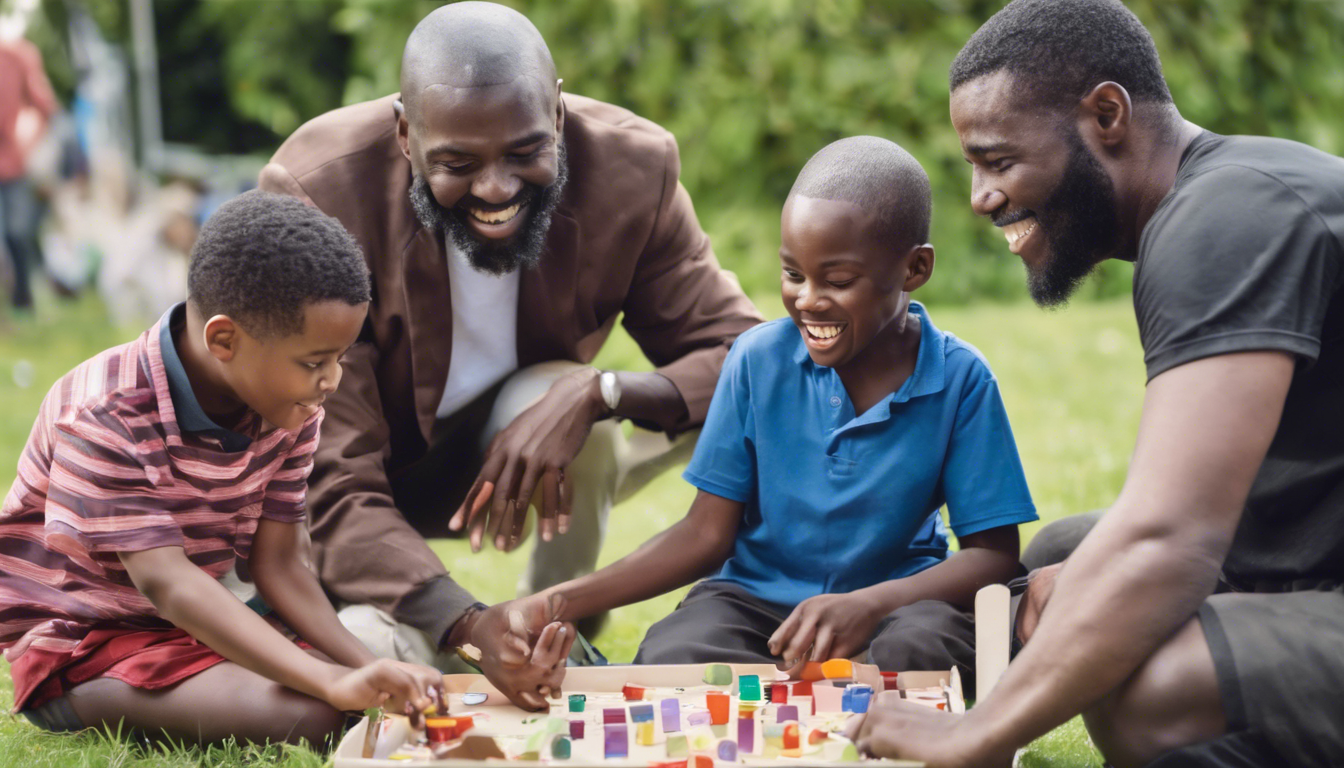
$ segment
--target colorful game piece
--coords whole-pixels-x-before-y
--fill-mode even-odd
[[[570,739],[564,736],[560,736],[555,738],[551,745],[551,757],[558,760],[567,760],[571,757],[572,751],[572,747]]]
[[[736,762],[738,757],[738,748],[735,741],[725,739],[718,743],[717,753],[719,760],[727,762]]]
[[[580,713],[584,711],[586,703],[586,695],[582,694],[572,694],[568,696],[568,711],[574,713]]]
[[[694,755],[691,761],[691,768],[714,768],[714,762],[713,758],[707,755]]]
[[[626,701],[639,701],[645,698],[648,689],[642,686],[631,684],[625,684],[621,690]]]
[[[820,729],[813,729],[808,735],[808,744],[813,745],[819,744],[828,740],[829,736],[828,732]]]
[[[636,737],[637,743],[643,746],[652,746],[655,742],[655,724],[651,720],[638,722],[636,729]]]
[[[488,698],[487,693],[473,692],[472,692],[462,694],[462,703],[467,706],[474,706],[484,704]]]
[[[793,683],[792,688],[791,695],[795,697],[808,697],[812,696],[813,686],[813,682],[808,680]]]
[[[785,723],[783,737],[783,750],[794,750],[801,749],[799,727],[796,722]]]
[[[569,723],[569,734],[571,739],[576,740],[583,739],[585,734],[585,724],[583,720],[571,720]]]
[[[706,666],[703,679],[706,684],[718,686],[728,686],[732,684],[733,678],[733,673],[731,667],[726,664],[710,664]]]
[[[456,724],[456,718],[438,717],[426,717],[424,721],[427,739],[431,744],[444,743],[454,739],[454,728]]]
[[[608,759],[628,757],[628,730],[626,724],[610,724],[604,726],[604,757]]]
[[[708,750],[712,748],[716,739],[712,731],[706,726],[693,726],[688,733],[689,744],[692,752],[700,752]]]
[[[842,711],[857,713],[867,713],[873,690],[870,686],[859,684],[853,684],[846,687],[842,694]]]
[[[738,736],[737,740],[740,753],[750,753],[754,752],[755,729],[755,723],[753,719],[749,718],[740,718],[738,721]]]
[[[798,677],[804,681],[815,681],[824,679],[828,676],[824,674],[822,662],[807,661],[804,665]]]
[[[883,679],[883,690],[899,690],[898,676],[898,672],[889,672],[883,671],[881,675]]]
[[[821,670],[824,677],[828,679],[841,679],[853,677],[853,663],[847,659],[831,659],[821,664]]]
[[[762,695],[760,677],[757,675],[740,675],[738,683],[738,693],[740,701],[761,701]]]
[[[816,713],[833,712],[839,712],[843,711],[842,707],[844,690],[828,685],[815,685],[813,692],[813,698]]]
[[[788,685],[781,683],[775,683],[770,686],[770,702],[776,704],[786,704],[788,700]]]
[[[646,704],[634,705],[629,708],[631,722],[636,724],[648,722],[652,722],[654,718],[654,709],[652,705]]]
[[[687,718],[687,725],[691,727],[700,726],[708,726],[712,724],[713,720],[711,712],[703,710],[697,710],[690,713]]]
[[[667,757],[683,757],[689,754],[689,743],[686,735],[681,733],[667,735]]]
[[[711,723],[717,725],[727,724],[729,720],[730,697],[726,693],[712,692],[706,693],[706,702],[711,718]]]
[[[783,705],[778,708],[777,713],[777,722],[799,721],[799,715],[797,705]]]
[[[678,700],[674,698],[665,698],[660,703],[663,730],[666,734],[681,731],[680,720],[680,704]]]
[[[651,761],[649,764],[649,768],[688,768],[688,760],[680,760],[676,761]]]
[[[738,717],[741,719],[753,719],[756,711],[760,708],[755,705],[747,703],[739,703],[738,712]]]
[[[783,743],[784,732],[786,725],[779,723],[768,723],[763,726],[763,736],[766,744],[778,748],[783,748]]]
[[[455,724],[453,728],[453,738],[455,739],[463,737],[467,731],[474,727],[474,719],[472,715],[460,715],[455,717]]]
[[[603,722],[605,725],[622,724],[626,723],[626,712],[625,708],[603,708]]]

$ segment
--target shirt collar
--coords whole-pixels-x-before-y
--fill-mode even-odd
[[[946,335],[935,327],[922,304],[911,300],[907,311],[915,315],[921,323],[921,334],[915,369],[909,378],[889,400],[893,404],[905,402],[912,398],[941,392],[945,385],[945,369]],[[797,364],[811,363],[810,356],[800,334],[793,358]]]
[[[179,327],[185,322],[185,302],[181,302],[169,309],[160,320],[160,351],[179,431],[202,434],[219,439],[223,448],[230,452],[245,450],[252,442],[251,438],[220,426],[205,413],[194,394],[191,383],[175,347],[174,328]]]

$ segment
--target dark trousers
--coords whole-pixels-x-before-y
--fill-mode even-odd
[[[676,610],[650,628],[634,660],[636,664],[737,663],[777,663],[781,660],[769,653],[767,641],[791,611],[789,607],[762,601],[734,583],[708,580],[695,586]],[[921,601],[892,612],[880,622],[868,648],[868,662],[889,671],[961,669],[964,690],[974,690],[974,628],[972,615],[943,601]]]
[[[14,276],[14,285],[12,291],[12,302],[15,307],[26,308],[32,306],[32,297],[30,287],[30,270],[40,262],[41,254],[37,241],[37,202],[32,187],[25,178],[0,181],[0,233],[3,237],[3,248],[9,255]]]

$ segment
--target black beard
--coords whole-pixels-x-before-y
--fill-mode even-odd
[[[499,277],[521,269],[531,269],[540,264],[553,214],[561,198],[568,179],[567,155],[563,144],[558,147],[557,178],[550,186],[542,187],[528,184],[522,198],[526,208],[519,214],[526,217],[515,236],[504,242],[483,242],[475,236],[466,220],[468,214],[464,207],[445,208],[438,203],[423,175],[414,175],[409,195],[413,209],[420,223],[428,229],[442,232],[465,256],[472,268]]]
[[[1056,307],[1064,305],[1099,263],[1113,251],[1117,234],[1114,184],[1096,158],[1083,143],[1077,132],[1068,133],[1070,158],[1060,183],[1039,210],[1037,217],[1047,239],[1048,256],[1038,268],[1027,267],[1027,285],[1032,298],[1040,307]]]

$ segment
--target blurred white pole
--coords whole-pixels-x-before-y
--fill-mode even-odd
[[[154,173],[161,171],[163,166],[163,143],[156,43],[153,10],[153,0],[130,0],[132,35],[137,83],[138,132],[140,137],[142,163],[144,170]]]

